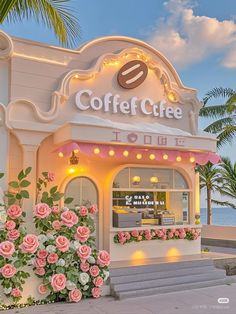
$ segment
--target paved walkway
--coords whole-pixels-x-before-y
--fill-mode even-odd
[[[104,297],[97,300],[91,299],[84,300],[77,304],[54,304],[31,307],[6,311],[3,313],[10,314],[60,314],[64,313],[71,314],[236,314],[236,284],[221,286],[171,293],[163,295],[133,299],[122,301],[117,301],[110,297]],[[229,304],[218,304],[218,298],[229,298]]]

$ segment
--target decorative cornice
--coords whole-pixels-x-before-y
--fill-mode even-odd
[[[0,59],[7,59],[11,57],[13,53],[13,43],[11,38],[4,32],[0,30]]]

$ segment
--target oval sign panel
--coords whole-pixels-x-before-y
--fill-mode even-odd
[[[148,73],[148,68],[146,64],[143,61],[139,60],[133,60],[122,66],[118,73],[117,79],[120,86],[126,89],[132,89],[137,87],[141,84],[142,84],[146,77]]]

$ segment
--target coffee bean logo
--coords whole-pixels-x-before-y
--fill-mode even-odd
[[[146,64],[143,61],[139,60],[132,60],[124,65],[119,71],[117,77],[118,82],[120,86],[126,89],[132,89],[137,87],[141,84],[142,84],[146,77],[148,73],[148,68]]]

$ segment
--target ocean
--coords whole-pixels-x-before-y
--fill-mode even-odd
[[[212,224],[216,225],[235,226],[236,226],[236,209],[234,209],[225,207],[223,208],[213,208],[212,218],[213,222]],[[207,220],[207,212],[206,208],[201,208],[201,222],[202,224],[206,224]]]

